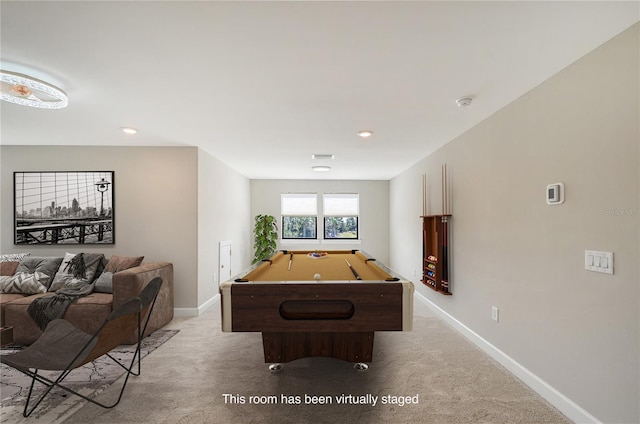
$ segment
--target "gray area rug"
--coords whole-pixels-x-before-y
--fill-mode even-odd
[[[108,357],[104,356],[71,372],[65,380],[65,385],[89,397],[98,395],[126,372]],[[0,418],[1,423],[18,422],[24,420],[22,414],[31,379],[25,375],[6,365],[0,364],[1,369],[0,390],[1,399]],[[54,388],[33,413],[30,418],[40,419],[44,422],[54,422],[56,417],[68,414],[70,409],[77,408],[87,401],[72,395],[59,388]],[[158,330],[143,340],[141,354],[143,359],[176,334],[180,330]],[[126,362],[130,361],[136,345],[118,347],[111,352],[112,356]],[[37,383],[34,387],[35,398],[45,390],[43,385]],[[13,353],[20,348],[9,347],[0,350],[1,355]],[[45,376],[59,375],[51,372],[41,372]],[[145,361],[142,365],[143,375],[145,371]]]
[[[260,333],[224,333],[220,331],[219,306],[201,316],[172,322],[172,327],[179,328],[181,332],[155,354],[150,356],[143,376],[131,382],[131,389],[116,408],[107,411],[90,404],[65,419],[65,424],[78,423],[122,424],[139,423],[187,424],[232,423],[302,423],[361,424],[416,423],[457,424],[471,423],[512,424],[566,424],[570,421],[497,363],[435,316],[414,317],[414,331],[376,333],[373,360],[368,371],[356,371],[349,362],[324,358],[307,358],[287,363],[283,372],[272,374],[264,362]],[[113,385],[102,396],[112,394]],[[332,403],[319,403],[330,398]]]

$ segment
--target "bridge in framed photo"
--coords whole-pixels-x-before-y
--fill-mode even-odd
[[[54,244],[75,243],[79,244],[102,243],[112,243],[112,235],[113,227],[111,219],[91,219],[67,221],[68,220],[35,221],[31,223],[27,220],[18,220],[16,230],[16,244]]]
[[[82,172],[70,171],[68,172],[14,172],[14,221],[15,225],[14,244],[114,244],[114,210],[113,171],[92,171]]]

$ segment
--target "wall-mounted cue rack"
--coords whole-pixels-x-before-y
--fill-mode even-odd
[[[423,222],[423,276],[422,281],[426,286],[443,294],[449,295],[453,294],[449,291],[449,256],[448,245],[449,221],[452,215],[433,215],[429,216],[422,216]]]
[[[449,191],[447,181],[447,173],[446,164],[442,165],[442,214],[436,215],[428,215],[427,177],[425,173],[423,176],[423,214],[421,217],[423,221],[423,276],[422,281],[427,287],[446,295],[451,295],[450,289],[449,272],[450,255],[449,252],[449,234],[451,218],[449,200]]]

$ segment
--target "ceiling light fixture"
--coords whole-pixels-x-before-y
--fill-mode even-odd
[[[312,169],[313,171],[320,172],[327,172],[331,170],[331,167],[327,166],[313,166]]]
[[[461,108],[468,106],[472,103],[473,99],[472,97],[463,97],[456,100],[456,104]]]
[[[5,101],[25,106],[48,109],[57,109],[66,107],[68,104],[68,97],[62,90],[52,85],[45,82],[26,75],[0,70],[0,81],[1,85],[0,98]]]
[[[137,134],[137,129],[129,127],[123,127],[121,128],[122,132],[123,132],[127,134],[134,135],[132,134]]]
[[[333,160],[335,157],[335,155],[331,154],[312,154],[312,159],[317,160],[327,159],[328,160]]]
[[[372,136],[373,135],[373,131],[369,130],[362,130],[357,132],[357,135],[362,138],[367,138]]]

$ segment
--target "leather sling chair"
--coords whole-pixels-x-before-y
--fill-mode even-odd
[[[29,416],[49,393],[53,387],[58,387],[104,408],[113,408],[120,402],[129,377],[129,375],[140,375],[141,342],[163,280],[157,276],[145,286],[138,296],[126,300],[114,309],[94,335],[86,333],[63,319],[52,320],[42,334],[33,344],[16,353],[0,356],[0,361],[31,377],[32,379],[23,413],[24,418]],[[108,356],[125,370],[127,374],[117,399],[113,404],[104,404],[79,393],[62,384],[71,371],[104,355]],[[109,354],[111,350],[120,345],[132,334],[137,333],[137,346],[128,366]],[[29,408],[36,380],[46,386],[46,390],[42,393],[30,410]],[[42,376],[38,371],[59,371],[56,378]],[[133,371],[137,359],[137,371]]]

